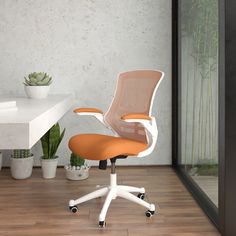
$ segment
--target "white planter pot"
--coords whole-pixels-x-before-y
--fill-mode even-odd
[[[57,158],[51,159],[45,159],[41,158],[41,162],[43,178],[49,179],[51,178],[55,178],[56,176],[56,172],[58,161],[58,156]]]
[[[13,178],[18,179],[25,179],[30,177],[32,173],[33,164],[34,158],[33,154],[32,156],[31,156],[27,158],[15,158],[11,157],[11,173]]]
[[[1,172],[2,164],[2,153],[0,151],[0,170]]]
[[[66,175],[67,179],[72,180],[83,180],[88,178],[89,176],[89,171],[90,167],[88,166],[83,166],[79,169],[75,169],[75,167],[70,167],[72,166],[68,165],[66,167],[65,165]]]
[[[38,99],[42,99],[47,97],[50,89],[50,85],[48,86],[28,86],[24,85],[25,90],[26,94],[29,98]]]

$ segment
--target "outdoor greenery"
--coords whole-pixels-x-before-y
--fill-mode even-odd
[[[195,166],[197,167],[197,174],[203,176],[218,176],[218,164],[201,164],[203,165],[199,165]]]
[[[209,166],[209,175],[212,169],[211,165],[197,165],[202,160],[215,160],[212,162],[217,163],[218,157],[218,89],[218,70],[217,72],[218,57],[218,1],[212,0],[183,0],[181,6],[181,33],[182,38],[185,43],[187,60],[182,62],[184,65],[185,88],[183,92],[185,104],[185,114],[183,114],[185,122],[183,127],[185,137],[183,157],[183,162],[194,167],[198,167],[198,174],[203,173]]]

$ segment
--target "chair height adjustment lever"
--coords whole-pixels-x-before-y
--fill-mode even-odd
[[[99,169],[106,170],[107,168],[107,160],[100,160],[99,163]]]

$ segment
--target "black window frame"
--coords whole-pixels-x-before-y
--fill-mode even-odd
[[[228,33],[230,34],[229,29],[227,33],[227,20],[232,22],[233,19],[226,19],[226,11],[232,11],[232,5],[236,5],[236,0],[229,0],[230,4],[227,2],[228,5],[225,5],[225,0],[217,0],[219,4],[219,115],[219,124],[218,128],[219,136],[218,144],[219,154],[219,207],[217,208],[195,182],[182,170],[178,164],[178,160],[180,160],[181,137],[180,136],[180,108],[180,97],[181,93],[180,86],[180,70],[181,62],[179,52],[180,43],[178,35],[179,34],[178,27],[179,14],[178,8],[179,4],[179,0],[172,0],[172,163],[178,175],[187,188],[207,215],[220,231],[225,235],[236,235],[236,234],[225,234],[225,232],[236,232],[231,229],[226,229],[227,223],[226,212],[235,219],[236,217],[236,211],[232,213],[228,212],[233,210],[228,206],[227,211],[225,201],[227,195],[226,191],[233,191],[226,188],[225,185],[228,180],[225,175],[227,166],[225,161],[227,157],[226,155],[227,141],[227,134],[225,128],[225,117],[227,116],[227,103],[228,99],[226,99],[225,83],[227,76],[227,68],[225,68],[225,56],[229,56],[224,52],[227,45],[225,39]],[[230,176],[234,178],[236,184],[236,164],[235,167],[235,174]],[[236,122],[232,128],[236,130]],[[236,141],[235,143],[235,155],[236,153]],[[235,196],[235,202],[236,200],[236,192],[233,196]],[[236,13],[234,17],[236,23]],[[234,89],[236,90],[236,84]],[[235,99],[236,97],[236,92],[235,93]],[[232,23],[231,25],[233,31]],[[230,113],[229,108],[228,113]],[[232,197],[231,194],[228,195]],[[235,50],[236,52],[236,45]]]

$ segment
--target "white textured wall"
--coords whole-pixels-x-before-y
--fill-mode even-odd
[[[171,164],[171,0],[30,0],[0,0],[0,79],[1,83],[0,94],[20,95],[24,94],[22,82],[24,76],[33,71],[44,71],[53,76],[54,82],[51,89],[51,93],[73,93],[77,101],[76,107],[96,107],[106,111],[112,98],[115,87],[117,74],[122,71],[151,68],[163,70],[166,75],[160,87],[154,103],[153,112],[156,116],[159,130],[159,137],[156,149],[149,157],[141,159],[130,158],[126,161],[119,160],[119,164]],[[107,131],[96,121],[92,118],[79,117],[68,112],[60,122],[61,126],[66,128],[66,135],[59,149],[60,164],[66,164],[69,159],[69,152],[67,144],[69,137],[77,133],[90,132],[106,133]],[[41,148],[38,143],[33,149],[36,157],[36,164],[40,163],[37,158],[41,155]],[[4,165],[9,165],[9,152],[5,152]]]

